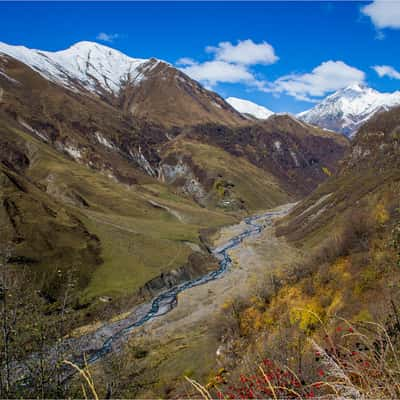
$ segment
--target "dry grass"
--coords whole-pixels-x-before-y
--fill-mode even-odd
[[[335,323],[334,333],[328,333],[328,328],[326,324],[322,328],[326,336],[320,340],[310,339],[310,349],[314,352],[318,367],[313,373],[314,379],[307,379],[310,371],[294,371],[270,359],[264,359],[257,367],[252,374],[240,375],[239,382],[229,382],[225,376],[221,373],[215,377],[211,387],[205,387],[187,377],[186,378],[200,397],[209,400],[215,398],[223,399],[300,398],[318,398],[391,399],[400,398],[400,366],[397,339],[399,326],[396,321],[390,328],[370,321],[355,325],[344,319],[339,318]]]
[[[65,364],[70,366],[78,372],[82,380],[81,386],[83,397],[85,399],[92,398],[96,400],[100,400],[95,386],[95,383],[90,370],[87,363],[86,359],[85,357],[84,365],[83,369],[74,363],[67,360],[63,360]],[[87,396],[89,392],[92,396]]]

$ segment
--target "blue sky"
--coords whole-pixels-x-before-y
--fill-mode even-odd
[[[375,1],[364,2],[178,2],[172,3],[140,2],[88,2],[0,3],[0,41],[47,50],[61,50],[80,40],[96,41],[118,49],[131,56],[141,58],[156,57],[180,66],[188,73],[225,97],[234,96],[249,99],[276,111],[298,112],[311,107],[314,101],[354,81],[362,81],[382,92],[400,89],[400,60],[399,56],[400,30],[400,2]],[[381,66],[375,71],[372,66]]]

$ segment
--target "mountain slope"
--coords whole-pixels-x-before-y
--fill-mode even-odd
[[[390,109],[390,108],[400,104],[400,91],[389,93],[381,93],[375,90],[360,84],[355,84],[343,89],[342,89],[327,97],[320,103],[311,109],[298,114],[299,118],[304,121],[321,127],[343,133],[348,136],[352,136],[356,132],[358,128],[376,113]]]
[[[284,189],[282,183],[270,172],[257,167],[244,156],[236,156],[219,147],[207,143],[199,137],[195,139],[181,135],[166,144],[161,149],[161,158],[159,178],[163,181],[178,188],[184,193],[191,195],[198,203],[209,208],[223,209],[227,211],[233,211],[244,210],[249,212],[288,202],[293,195]]]
[[[255,350],[260,349],[266,367],[272,376],[283,369],[299,370],[299,380],[320,382],[325,376],[337,373],[325,361],[328,357],[340,366],[340,373],[357,393],[365,393],[364,382],[375,380],[376,370],[365,368],[354,374],[354,365],[363,363],[368,367],[376,361],[380,331],[385,332],[383,342],[390,342],[394,358],[399,352],[398,305],[400,301],[399,285],[400,281],[400,107],[375,115],[359,130],[338,174],[320,185],[310,196],[298,203],[288,216],[278,221],[276,231],[300,250],[292,260],[278,264],[278,269],[268,268],[269,276],[265,278],[257,295],[257,284],[252,293],[240,303],[237,317],[221,335],[219,365],[230,368],[223,385],[215,389],[222,392],[222,397],[243,389],[235,385],[241,381],[257,390],[257,379],[252,378],[258,369],[260,354]],[[253,252],[247,251],[242,259],[250,265],[252,260],[247,255],[257,251],[269,258],[271,240],[268,238],[249,246]],[[393,394],[387,394],[380,375],[367,397],[399,397]],[[341,390],[336,386],[331,392],[316,385],[311,397],[337,397]],[[264,397],[264,391],[250,393],[256,397]],[[225,309],[217,322],[222,326]],[[340,395],[350,397],[347,387]],[[392,355],[381,364],[391,362]],[[231,333],[236,325],[238,334]],[[363,361],[354,361],[359,355]],[[238,349],[236,355],[231,348]],[[297,394],[301,385],[295,388]],[[360,343],[367,343],[363,348]],[[310,396],[306,393],[301,398]]]
[[[189,137],[215,145],[237,157],[243,157],[275,178],[286,192],[297,197],[308,194],[337,170],[341,159],[346,153],[350,144],[346,138],[334,132],[326,131],[298,120],[288,115],[274,115],[264,121],[241,127],[234,128],[210,124],[185,129]]]
[[[245,118],[237,112],[218,95],[207,90],[184,74],[165,62],[155,59],[134,59],[114,49],[92,42],[79,42],[65,50],[53,52],[34,50],[21,46],[11,46],[0,42],[0,55],[3,54],[3,64],[2,73],[6,75],[5,66],[7,56],[17,60],[32,68],[46,78],[75,92],[90,93],[99,97],[111,104],[137,117],[145,118],[167,125],[176,125],[193,124],[203,122],[217,122],[229,124],[236,124],[245,122]]]
[[[400,149],[398,144],[400,124],[400,107],[395,107],[390,110],[376,115],[360,128],[351,145],[350,151],[344,160],[337,176],[321,184],[313,193],[301,202],[287,219],[287,226],[281,230],[293,240],[308,240],[313,243],[317,243],[327,232],[335,231],[335,227],[343,225],[345,212],[359,206],[363,203],[376,205],[381,200],[386,206],[398,197],[400,177]],[[313,217],[318,214],[318,218]]]
[[[239,112],[247,116],[253,117],[257,119],[266,119],[270,117],[270,116],[274,114],[272,111],[265,107],[257,104],[250,101],[238,98],[232,97],[225,99],[229,104]]]
[[[14,265],[32,265],[34,275],[46,296],[55,298],[62,282],[58,280],[58,270],[65,275],[70,269],[77,281],[78,298],[82,301],[96,301],[101,295],[112,295],[116,298],[128,294],[133,295],[150,280],[161,274],[182,266],[187,263],[193,251],[191,245],[199,245],[199,230],[222,224],[233,222],[235,218],[202,208],[189,199],[175,195],[167,186],[136,171],[137,182],[129,185],[117,182],[105,175],[76,162],[65,154],[61,154],[4,114],[0,112],[0,217],[2,228],[1,247],[9,246],[11,255],[9,261]]]
[[[290,196],[275,179],[243,158],[235,157],[216,147],[202,143],[197,146],[178,138],[181,132],[128,115],[97,97],[83,95],[56,84],[16,60],[2,58],[1,63],[5,75],[0,75],[0,161],[2,176],[0,219],[7,236],[2,235],[1,246],[10,243],[14,261],[21,263],[32,263],[40,276],[45,277],[46,289],[53,298],[57,292],[56,269],[66,271],[73,263],[79,282],[80,295],[90,301],[104,295],[114,295],[116,299],[127,293],[134,293],[148,281],[165,272],[187,264],[193,251],[190,245],[198,245],[200,230],[234,222],[236,218],[223,211],[245,212],[286,201]],[[188,168],[185,177],[198,176],[205,190],[204,203],[192,192],[185,190],[185,180],[171,182],[165,178],[166,165],[172,158],[172,148],[184,149],[189,145],[190,151],[182,150]],[[215,160],[207,160],[203,153],[196,155],[205,146],[207,154],[215,154]],[[193,163],[186,155],[193,151]]]
[[[198,124],[194,127],[176,128],[157,123],[148,118],[137,118],[129,112],[130,100],[126,101],[126,110],[96,96],[87,96],[50,82],[27,66],[15,60],[0,58],[0,68],[5,72],[0,77],[0,86],[3,90],[1,107],[24,128],[30,130],[31,134],[50,144],[58,150],[67,154],[78,162],[103,173],[119,181],[132,184],[143,179],[143,173],[157,178],[163,163],[161,148],[176,137],[189,132],[196,134],[194,139],[201,143],[215,144],[236,157],[244,157],[251,163],[277,179],[283,191],[290,195],[308,192],[327,176],[322,167],[334,170],[347,145],[346,140],[339,135],[323,131],[287,116],[274,116],[263,122],[247,124],[229,128],[220,123]],[[175,104],[187,101],[175,91],[173,73],[170,69],[172,82],[164,80],[163,89],[175,97]],[[145,109],[154,110],[159,103],[152,96],[144,97]],[[160,118],[180,118],[180,110],[176,115],[171,109]],[[216,175],[211,172],[199,175],[200,179]],[[152,71],[156,74],[165,67],[161,64]],[[146,86],[156,85],[156,81],[147,80]],[[204,187],[211,188],[210,182],[203,181]],[[185,119],[190,120],[192,114],[186,114]],[[144,94],[133,92],[132,97]],[[211,99],[207,107],[214,107]],[[193,125],[199,119],[193,116]],[[285,144],[289,140],[291,144],[289,149]],[[256,186],[251,190],[258,191]]]
[[[339,135],[326,132],[286,116],[274,116],[263,122],[227,125],[231,115],[245,119],[221,99],[221,108],[215,107],[213,94],[164,63],[158,62],[138,86],[121,86],[117,95],[91,78],[71,81],[72,88],[54,79],[9,56],[0,57],[0,113],[1,135],[0,160],[7,189],[2,204],[1,221],[7,228],[14,254],[21,260],[34,262],[36,271],[53,276],[56,266],[52,261],[57,256],[61,269],[67,269],[75,259],[78,276],[82,279],[81,294],[90,299],[106,294],[132,293],[147,281],[165,271],[187,263],[192,252],[186,242],[197,245],[200,231],[231,222],[237,217],[256,210],[274,206],[309,192],[338,168],[338,162],[347,149],[347,140]],[[226,118],[227,124],[221,123],[218,113],[195,113],[193,104],[204,107],[219,109]],[[172,253],[180,255],[173,262],[163,263]],[[139,117],[130,111],[138,103]],[[160,249],[161,258],[153,252],[154,248]],[[171,126],[178,120],[185,126]],[[44,225],[34,229],[40,219]]]

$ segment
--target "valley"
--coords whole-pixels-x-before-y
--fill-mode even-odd
[[[309,110],[298,114],[280,113],[236,97],[223,97],[185,73],[205,66],[193,60],[184,60],[185,69],[155,58],[134,58],[98,42],[80,41],[63,50],[47,51],[0,43],[0,290],[1,344],[0,398],[273,398],[346,397],[351,391],[357,398],[392,397],[399,394],[396,358],[400,347],[399,303],[400,266],[400,110],[398,92],[380,93],[359,82],[344,85]],[[310,79],[293,74],[268,86],[248,76],[251,64],[223,60],[232,45],[220,43],[221,49],[211,47],[206,51],[216,57],[210,65],[241,69],[246,81],[267,93],[290,79]],[[264,54],[271,51],[267,43],[238,42],[237,47],[255,45]],[[232,53],[240,60],[244,53]]]
[[[151,380],[150,376],[159,376],[160,382],[173,382],[181,375],[190,370],[192,363],[193,351],[202,361],[193,376],[199,379],[204,378],[212,364],[216,354],[222,364],[225,360],[223,348],[223,343],[219,349],[215,329],[221,314],[238,295],[240,289],[240,296],[250,296],[256,284],[271,276],[275,270],[301,256],[296,249],[288,245],[286,241],[275,236],[273,222],[287,214],[294,205],[288,204],[246,219],[238,224],[224,228],[216,234],[214,254],[221,255],[220,270],[215,273],[211,273],[212,279],[207,276],[198,280],[194,286],[189,281],[189,290],[179,291],[176,304],[170,304],[170,308],[162,309],[160,317],[153,318],[141,326],[133,330],[124,349],[137,348],[150,348],[145,359],[137,361],[142,365],[156,365],[152,371],[145,367],[139,375],[131,378],[145,382]],[[163,396],[168,384],[157,387],[150,384],[143,387],[144,392],[140,391],[134,395],[141,397]],[[101,374],[102,366],[94,365],[94,373],[100,382],[105,378]],[[111,360],[115,357],[129,358],[129,354],[111,356]],[[176,382],[177,388],[181,388],[181,383]],[[264,259],[268,254],[268,262]],[[141,319],[138,324],[142,325]]]
[[[262,234],[264,243],[266,234],[263,230],[268,229],[267,237],[271,243],[265,250],[270,256],[276,251],[272,229],[274,219],[279,218],[287,214],[293,205],[289,204],[270,211],[246,218],[240,224],[226,228],[221,232],[212,253],[219,261],[219,265],[217,269],[195,279],[186,281],[162,293],[147,303],[140,304],[128,312],[122,317],[114,316],[112,322],[103,322],[101,327],[79,337],[70,338],[47,350],[45,355],[41,355],[50,366],[59,362],[58,358],[61,351],[63,357],[81,366],[89,365],[102,359],[110,353],[123,351],[123,344],[134,337],[135,332],[143,326],[153,325],[149,329],[153,330],[154,320],[161,320],[163,332],[171,330],[176,330],[189,323],[195,326],[214,317],[228,297],[233,299],[236,284],[241,281],[241,290],[249,291],[250,287],[246,287],[245,283],[263,274],[267,274],[271,271],[260,272],[261,260],[255,261],[253,257],[246,255],[247,263],[252,265],[244,267],[238,254],[242,254],[248,246]],[[14,374],[13,381],[25,381],[31,379],[29,369],[25,366],[33,361],[24,361],[23,365],[13,365]],[[194,295],[184,293],[202,285],[206,285],[206,290],[201,291],[207,300],[207,306],[200,307],[200,313],[194,311],[193,306],[197,308],[204,300],[198,300],[198,294],[194,294],[195,300],[191,300]],[[174,324],[165,324],[164,316],[178,306],[184,310],[179,310],[179,318],[173,315]],[[62,381],[67,379],[76,371],[66,368],[62,375]],[[228,282],[221,282],[215,285],[210,284],[217,280],[225,280],[225,274],[229,274]],[[39,358],[37,354],[32,354],[31,359]],[[208,295],[213,292],[212,298]],[[179,304],[184,299],[183,305]]]

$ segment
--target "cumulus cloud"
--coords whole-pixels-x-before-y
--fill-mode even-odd
[[[256,43],[249,39],[248,40],[238,41],[235,45],[230,42],[221,42],[216,46],[208,46],[205,51],[213,55],[213,59],[205,62],[198,62],[189,58],[181,58],[176,63],[182,71],[194,79],[201,82],[208,88],[212,88],[221,83],[240,83],[250,88],[278,95],[283,94],[291,96],[303,101],[314,102],[319,98],[331,92],[341,89],[354,83],[359,83],[365,80],[364,72],[341,61],[327,60],[316,67],[309,73],[294,73],[282,76],[271,83],[259,78],[252,68],[256,65],[267,65],[275,63],[278,59],[272,46],[266,42]]]
[[[182,57],[184,58],[180,58],[177,62],[176,60],[176,65],[181,66],[188,66],[197,64],[197,62],[196,61],[192,59],[187,57]]]
[[[338,90],[351,84],[364,81],[365,77],[365,73],[358,69],[348,65],[341,61],[334,61],[330,60],[320,64],[309,73],[299,74],[292,74],[286,75],[278,79],[271,84],[267,85],[263,90],[267,92],[279,93],[283,93],[304,101],[315,101],[314,97],[320,97],[325,95],[330,92]]]
[[[380,77],[384,77],[386,76],[393,79],[399,79],[400,81],[400,72],[391,66],[386,65],[382,65],[380,66],[374,66],[372,67],[379,76]]]
[[[230,83],[250,83],[255,81],[255,77],[253,75],[245,66],[217,60],[213,60],[198,64],[196,63],[188,64],[183,68],[180,69],[192,78],[202,82],[209,87],[215,86],[216,84],[221,82]]]
[[[374,0],[373,2],[361,8],[361,12],[365,15],[371,18],[372,23],[374,24],[376,28],[381,29],[385,28],[400,29],[400,1],[396,0],[392,1],[388,0]]]
[[[232,63],[246,65],[262,64],[267,65],[277,62],[279,58],[276,56],[274,48],[268,43],[264,41],[260,43],[254,43],[251,39],[240,41],[235,45],[230,42],[220,42],[217,47],[211,46],[206,47],[206,51],[214,54],[216,60]]]
[[[111,43],[120,36],[116,33],[109,33],[101,32],[97,35],[96,39],[106,42]]]
[[[179,59],[176,63],[181,69],[185,73],[194,79],[201,82],[210,88],[219,83],[243,83],[249,86],[262,87],[265,83],[257,79],[250,67],[258,64],[267,65],[274,63],[278,60],[273,47],[266,42],[256,43],[249,39],[240,41],[235,45],[230,42],[221,42],[216,46],[207,46],[205,51],[213,55],[213,59],[201,63],[186,57]]]

